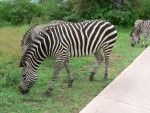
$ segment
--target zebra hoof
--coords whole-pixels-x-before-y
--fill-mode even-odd
[[[89,81],[93,81],[94,79],[94,77],[95,73],[93,72],[92,71],[89,77]]]
[[[68,83],[68,88],[71,88],[72,86],[72,84]]]
[[[72,84],[74,80],[69,80],[68,84],[68,88],[71,88],[72,86]]]
[[[44,93],[45,98],[46,97],[50,97],[51,93],[47,91]]]
[[[147,45],[144,47],[147,48],[149,46]]]
[[[44,96],[46,97],[50,97],[51,94],[49,93],[45,93]]]
[[[89,80],[89,81],[93,81],[94,79],[94,75],[90,75]]]
[[[27,94],[29,91],[29,89],[25,90],[21,90],[19,91],[23,94]]]

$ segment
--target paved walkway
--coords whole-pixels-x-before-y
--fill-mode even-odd
[[[134,62],[123,71],[120,75],[97,96],[85,107],[79,112],[82,113],[150,113],[150,47],[149,47],[137,58],[136,58]]]

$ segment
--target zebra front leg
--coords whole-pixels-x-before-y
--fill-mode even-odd
[[[140,43],[140,35],[138,35],[138,43]]]
[[[96,57],[97,63],[94,67],[92,71],[91,72],[89,79],[91,81],[95,80],[94,79],[94,76],[97,72],[98,67],[99,67],[103,60],[103,58],[100,52],[98,50],[95,54],[94,52],[94,56]]]
[[[45,93],[45,96],[50,96],[52,89],[53,91],[55,81],[58,75],[58,73],[60,69],[61,65],[62,67],[63,62],[61,61],[56,61],[56,63],[54,68],[53,77],[52,75],[52,80],[48,89]]]
[[[64,64],[69,76],[69,78],[68,87],[72,87],[72,84],[74,80],[74,78],[72,74],[69,62],[68,58],[67,60],[65,60]]]

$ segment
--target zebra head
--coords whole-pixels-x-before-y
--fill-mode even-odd
[[[20,62],[20,67],[23,67],[22,72],[20,83],[20,84],[19,88],[21,93],[24,94],[28,93],[29,91],[29,90],[37,79],[37,74],[35,70],[37,70],[33,68],[31,64],[27,61],[24,61],[22,58]]]
[[[142,32],[141,25],[141,23],[139,23],[136,27],[135,26],[133,30],[130,34],[131,38],[132,36],[131,46],[135,46],[137,41],[141,40],[139,38],[139,37]]]

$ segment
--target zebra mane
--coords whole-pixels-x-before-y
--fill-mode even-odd
[[[19,67],[22,67],[26,65],[25,63],[25,59],[26,55],[30,48],[31,44],[30,43],[27,47],[26,51],[25,51],[21,57],[21,58],[20,62]],[[31,42],[32,42],[32,41],[31,40]]]
[[[31,49],[33,47],[31,47],[36,40],[36,39],[39,39],[40,37],[37,36],[41,34],[36,34],[38,35],[34,36],[39,38],[35,38],[35,40],[31,40],[31,41],[27,47],[25,52],[24,50],[23,56],[22,54],[20,62],[19,67],[22,67],[26,65],[25,60],[26,62],[26,57],[28,53]],[[43,32],[43,31],[42,30],[42,32]]]
[[[19,67],[23,67],[25,65],[24,62],[23,58],[21,58],[19,65]]]
[[[136,20],[134,24],[134,27],[130,34],[131,37],[133,32],[137,27],[138,26],[143,24],[145,20],[141,19],[137,20]]]
[[[134,27],[130,34],[130,36],[133,36],[133,32],[137,29],[140,28],[140,30],[142,25],[143,27],[143,23],[146,21],[144,20],[140,20],[140,22],[135,21],[137,22],[137,25],[135,26]]]
[[[130,38],[131,37],[134,30],[135,29],[133,29],[130,34]]]
[[[67,23],[66,21],[63,21],[63,20],[54,20],[50,22],[49,24],[46,24],[45,25],[44,24],[42,25],[42,24],[40,25],[40,24],[37,24],[29,28],[28,30],[25,32],[25,34],[24,34],[23,39],[21,40],[21,46],[23,47],[23,45],[25,45],[26,42],[30,42],[31,39],[30,39],[31,32],[35,29],[37,29],[37,32],[39,32],[39,29],[41,29],[40,26],[45,26],[46,27],[46,26],[52,27],[52,26],[55,26],[61,24]],[[69,22],[68,23],[69,23]],[[36,27],[37,27],[37,28]],[[43,28],[42,29],[43,29]]]
[[[24,44],[24,42],[26,39],[27,41],[31,32],[38,24],[37,24],[33,26],[28,29],[25,33],[21,41],[21,46],[25,45]]]

